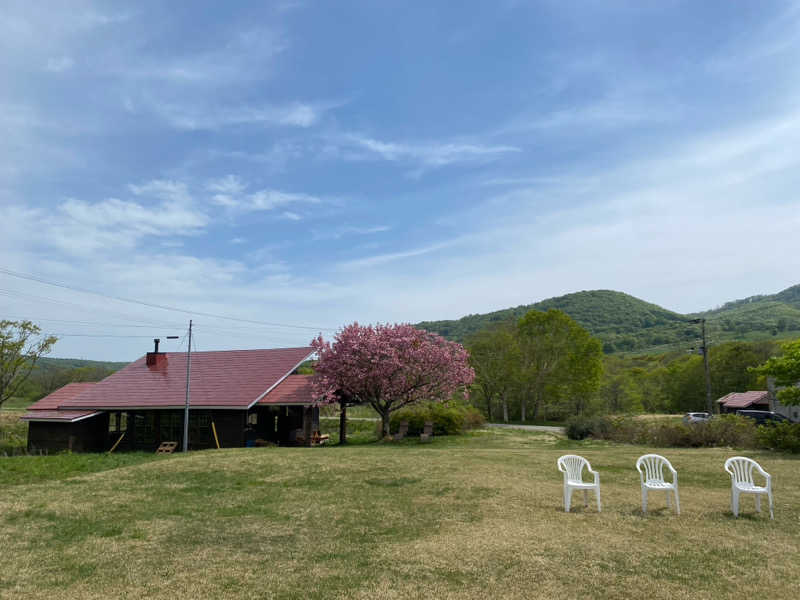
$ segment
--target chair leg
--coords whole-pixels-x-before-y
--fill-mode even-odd
[[[642,510],[643,514],[646,514],[647,510],[647,489],[646,487],[642,487]]]
[[[771,490],[768,493],[768,499],[770,514],[770,519],[774,519],[773,500],[773,498]]]
[[[756,512],[760,513],[761,511],[761,495],[759,494],[755,494],[755,502]]]
[[[675,498],[676,514],[680,516],[680,509],[679,494],[678,489],[676,486],[674,490]]]
[[[738,491],[734,489],[732,492],[732,510],[734,517],[738,517],[739,511],[739,495]]]
[[[565,512],[569,512],[571,503],[572,488],[566,486],[564,494],[564,498]]]
[[[588,490],[586,489],[584,489],[584,504],[587,509],[588,507],[589,501]]]
[[[595,489],[597,505],[598,512],[601,512],[601,503],[600,490],[599,486],[595,488]]]

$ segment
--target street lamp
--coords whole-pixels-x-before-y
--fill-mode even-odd
[[[708,355],[708,349],[706,335],[706,319],[702,318],[698,318],[688,321],[693,324],[702,324],[702,344],[701,349],[703,357],[705,377],[706,397],[706,406],[708,414],[713,414],[714,412],[711,392],[710,375]]]

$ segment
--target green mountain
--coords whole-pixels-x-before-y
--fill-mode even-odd
[[[115,371],[127,366],[128,362],[119,362],[101,361],[67,358],[57,358],[43,357],[37,362],[40,367],[46,369],[74,369],[88,367],[88,368],[105,369]]]
[[[756,296],[727,303],[719,308],[695,314],[682,315],[621,292],[606,290],[583,291],[485,314],[472,314],[457,320],[427,321],[416,325],[421,328],[438,333],[449,339],[462,342],[481,329],[496,324],[518,319],[531,309],[539,310],[558,309],[565,312],[603,342],[605,353],[624,352],[649,353],[690,347],[698,342],[701,327],[688,321],[695,318],[706,318],[710,343],[739,340],[743,341],[795,337],[800,336],[800,284],[773,295]]]

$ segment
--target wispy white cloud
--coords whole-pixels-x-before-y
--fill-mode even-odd
[[[171,55],[142,58],[132,64],[115,63],[110,66],[113,74],[129,79],[157,83],[162,85],[191,86],[209,86],[213,88],[267,78],[270,74],[273,60],[288,48],[288,43],[284,35],[275,29],[263,28],[242,32],[221,43],[209,44],[209,49],[202,51],[194,51],[182,56]]]
[[[279,106],[263,105],[259,106],[215,107],[204,107],[196,105],[194,100],[187,100],[179,104],[152,100],[148,101],[149,108],[172,127],[183,130],[205,130],[212,131],[246,125],[255,125],[265,127],[292,127],[307,128],[317,123],[328,108],[322,102],[318,104],[295,102]]]
[[[141,184],[131,184],[127,187],[136,196],[156,198],[165,201],[173,203],[189,203],[191,199],[187,184],[179,181],[155,179]]]
[[[314,204],[319,204],[323,201],[318,197],[308,194],[288,192],[274,189],[262,189],[251,192],[247,192],[249,185],[238,176],[231,174],[224,177],[210,181],[206,185],[206,189],[212,193],[211,200],[214,204],[225,207],[235,212],[250,212],[269,211],[290,206]],[[289,219],[299,220],[302,216],[295,212],[287,211],[283,216]]]
[[[71,69],[74,65],[74,60],[68,56],[62,56],[58,57],[53,57],[48,59],[45,67],[47,71],[59,73]]]
[[[389,253],[379,254],[341,262],[336,267],[343,270],[357,270],[381,265],[410,258],[417,257],[435,252],[452,247],[465,241],[465,237],[459,237],[453,239],[407,250]]]
[[[239,204],[241,195],[243,194],[247,186],[238,176],[230,174],[222,178],[208,182],[206,185],[207,190],[213,192],[212,198],[212,202],[221,206],[234,207]]]
[[[337,240],[349,236],[370,235],[390,231],[391,227],[384,225],[379,225],[375,226],[349,226],[333,228],[329,230],[319,231],[312,231],[312,238],[315,240]]]
[[[434,168],[459,163],[489,162],[497,159],[506,154],[520,152],[520,148],[508,145],[490,145],[467,141],[388,142],[371,137],[357,134],[346,134],[330,140],[333,145],[329,149],[329,154],[336,154],[339,147],[350,150],[343,155],[346,159],[357,160],[380,159],[393,162],[407,162],[429,168]],[[360,154],[351,151],[360,149]]]

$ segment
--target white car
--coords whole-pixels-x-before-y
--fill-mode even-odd
[[[711,417],[710,413],[704,412],[691,412],[686,414],[683,418],[683,422],[687,424],[707,422]]]

